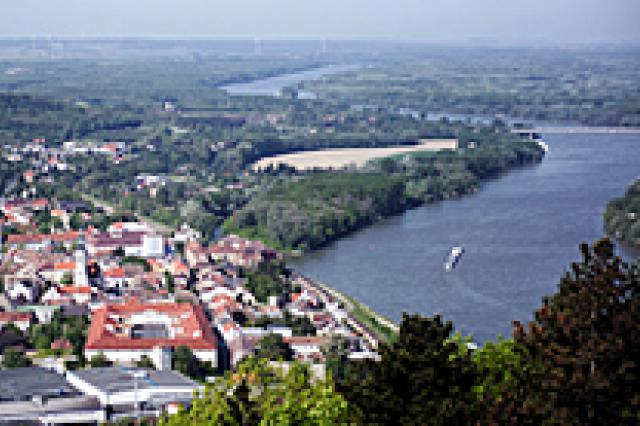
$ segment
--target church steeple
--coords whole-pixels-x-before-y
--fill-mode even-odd
[[[74,254],[75,261],[74,278],[74,286],[88,286],[87,263],[87,258],[84,238],[84,234],[81,230],[77,243],[77,247]]]

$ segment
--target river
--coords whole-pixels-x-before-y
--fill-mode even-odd
[[[579,260],[578,245],[582,242],[593,242],[603,235],[602,211],[612,197],[622,195],[629,184],[640,175],[640,134],[549,134],[544,136],[551,149],[542,163],[513,171],[484,185],[478,193],[460,199],[429,205],[409,211],[403,215],[386,219],[317,251],[290,262],[293,267],[308,276],[322,281],[366,304],[387,317],[399,322],[403,312],[431,315],[436,313],[453,322],[456,329],[480,342],[502,335],[510,336],[512,320],[528,321],[544,295],[551,295],[572,261]],[[235,86],[229,93],[275,95],[284,86],[294,85],[308,78],[318,78],[340,67],[293,74]],[[453,245],[464,245],[466,252],[453,272],[444,272],[443,260]],[[622,255],[628,259],[639,254],[619,249]]]
[[[357,66],[349,65],[329,65],[321,67],[307,70],[299,72],[281,75],[253,81],[249,82],[228,84],[220,87],[220,89],[224,90],[231,95],[275,96],[279,96],[282,89],[286,87],[293,87],[303,81],[316,80],[328,75],[340,73],[352,70],[357,68]],[[298,97],[302,99],[315,99],[315,94],[307,91],[299,91]]]
[[[544,137],[551,149],[541,164],[513,171],[487,184],[476,194],[411,210],[404,215],[387,219],[293,262],[293,267],[311,278],[316,278],[361,301],[394,320],[399,320],[403,312],[431,315],[436,313],[453,322],[456,329],[480,342],[502,335],[511,335],[511,320],[529,320],[543,297],[554,292],[561,277],[572,261],[579,260],[578,244],[583,241],[592,242],[602,236],[602,212],[610,198],[621,194],[640,173],[640,135],[589,135],[555,134]],[[443,260],[452,245],[464,245],[466,252],[453,272],[444,272]],[[625,258],[638,254],[623,250]]]

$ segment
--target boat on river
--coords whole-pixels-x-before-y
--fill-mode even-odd
[[[460,246],[455,246],[451,248],[450,252],[445,261],[444,266],[446,271],[450,271],[454,269],[457,265],[460,259],[464,253],[464,248]]]

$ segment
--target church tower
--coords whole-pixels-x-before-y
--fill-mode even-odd
[[[83,233],[81,233],[77,245],[74,255],[75,260],[74,279],[73,281],[75,286],[88,286],[87,265],[87,258]]]

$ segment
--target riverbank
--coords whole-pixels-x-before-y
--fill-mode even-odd
[[[581,242],[594,242],[603,236],[602,212],[608,201],[617,194],[622,195],[638,173],[637,160],[640,156],[640,141],[636,135],[607,134],[597,135],[560,134],[544,137],[550,148],[543,161],[532,166],[518,168],[485,183],[477,193],[451,201],[432,203],[383,220],[319,249],[288,261],[291,267],[312,279],[317,279],[361,302],[393,321],[400,323],[403,312],[427,315],[441,314],[444,319],[451,320],[464,335],[470,335],[479,343],[513,333],[510,325],[513,320],[529,321],[534,307],[539,305],[541,298],[556,291],[559,279],[579,256],[578,247]],[[443,261],[452,246],[463,245],[466,252],[457,268],[451,273],[444,272]],[[636,253],[618,245],[618,252],[626,261],[638,258]]]
[[[624,196],[612,200],[608,203],[603,216],[604,220],[604,226],[607,233],[622,243],[630,246],[636,251],[640,250],[640,178],[626,189]]]
[[[298,273],[298,279],[304,280],[307,285],[314,288],[325,295],[329,300],[338,301],[349,315],[346,319],[347,325],[358,332],[362,337],[366,339],[373,348],[377,348],[382,343],[391,343],[400,331],[398,325],[373,310],[369,307],[325,284],[317,280],[312,280]]]
[[[588,126],[539,126],[534,129],[535,132],[543,134],[640,134],[640,128],[636,127],[610,127]]]
[[[353,232],[371,225],[386,217],[394,216],[421,205],[460,197],[467,194],[475,193],[484,181],[497,177],[510,170],[541,161],[544,156],[544,149],[536,143],[516,140],[487,143],[476,147],[453,151],[419,152],[373,160],[362,169],[337,172],[321,172],[305,174],[300,176],[283,176],[257,195],[225,221],[223,229],[226,234],[237,234],[250,239],[258,239],[283,251],[299,250],[305,252],[320,248]]]

